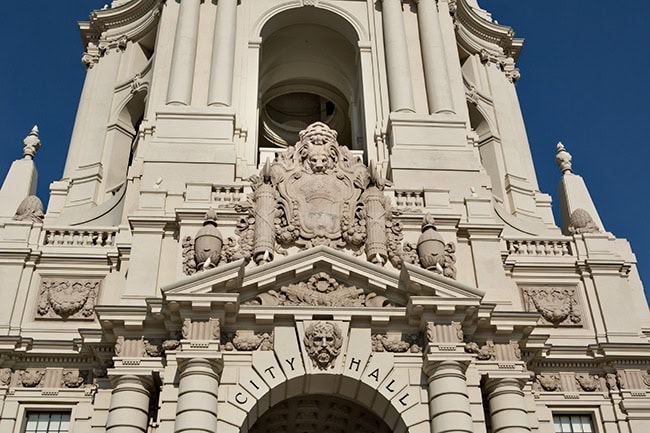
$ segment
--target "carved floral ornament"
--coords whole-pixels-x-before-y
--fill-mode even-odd
[[[323,123],[315,122],[300,133],[300,141],[277,156],[273,162],[267,161],[260,173],[250,178],[253,193],[236,208],[244,214],[237,225],[234,236],[223,240],[216,226],[216,213],[212,209],[206,216],[204,226],[194,238],[189,236],[183,239],[183,270],[187,274],[244,258],[259,264],[271,262],[277,254],[286,255],[289,248],[306,249],[322,245],[360,255],[364,254],[369,262],[382,266],[388,261],[398,269],[404,262],[415,264],[419,262],[424,268],[455,279],[455,248],[453,244],[445,244],[437,233],[431,215],[426,215],[422,227],[422,234],[417,246],[409,243],[403,244],[402,228],[391,206],[390,197],[384,194],[384,187],[390,183],[380,175],[373,162],[368,167],[346,147],[338,144],[336,132]],[[199,240],[204,244],[200,248],[196,245]]]
[[[543,287],[539,288],[523,288],[522,291],[525,307],[529,311],[535,311],[541,314],[541,325],[566,326],[571,326],[582,325],[582,319],[578,301],[576,288],[562,288]]]
[[[224,350],[229,351],[268,351],[273,350],[273,332],[256,333],[251,331],[249,332],[239,330],[232,333],[224,333],[224,337],[222,337],[222,342],[224,342]]]
[[[325,272],[320,272],[311,276],[307,281],[282,287],[279,291],[273,290],[258,294],[256,298],[246,303],[250,305],[279,306],[319,306],[342,307],[358,307],[362,306],[375,307],[388,307],[392,305],[387,298],[372,292],[366,294],[363,289],[352,286],[345,286]]]
[[[100,280],[73,280],[42,278],[38,297],[36,314],[38,318],[51,318],[92,320],[97,297],[99,293],[100,284]]]

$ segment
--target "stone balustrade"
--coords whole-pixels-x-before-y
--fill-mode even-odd
[[[47,227],[43,232],[40,244],[44,246],[59,246],[82,247],[111,247],[115,246],[117,231],[117,227],[98,227],[90,229],[86,229],[73,227]]]
[[[506,239],[506,255],[527,256],[554,256],[558,257],[563,256],[573,256],[574,254],[569,241],[561,239]]]

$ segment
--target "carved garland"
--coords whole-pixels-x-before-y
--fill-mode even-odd
[[[42,279],[37,304],[37,309],[36,314],[37,318],[52,318],[73,319],[92,320],[97,297],[99,292],[100,284],[100,280],[68,280]]]
[[[571,326],[582,325],[582,319],[578,302],[576,288],[523,288],[522,293],[527,311],[535,311],[541,313],[541,325],[564,326]]]

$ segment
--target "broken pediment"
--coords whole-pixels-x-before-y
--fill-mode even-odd
[[[230,263],[182,279],[162,288],[164,298],[168,301],[199,303],[230,303],[244,305],[248,308],[273,306],[278,307],[362,307],[379,308],[406,307],[416,299],[430,305],[442,302],[451,305],[478,305],[484,294],[480,290],[426,270],[416,265],[405,264],[400,271],[376,266],[364,260],[325,246],[319,246],[255,267],[246,266],[244,259]]]

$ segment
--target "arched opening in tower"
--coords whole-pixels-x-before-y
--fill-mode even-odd
[[[361,76],[358,51],[358,36],[350,24],[341,17],[325,10],[313,8],[300,8],[283,12],[272,18],[263,28],[260,63],[259,88],[259,125],[258,146],[261,153],[282,149],[297,142],[299,132],[315,121],[323,122],[339,133],[339,142],[354,150],[365,150]]]

